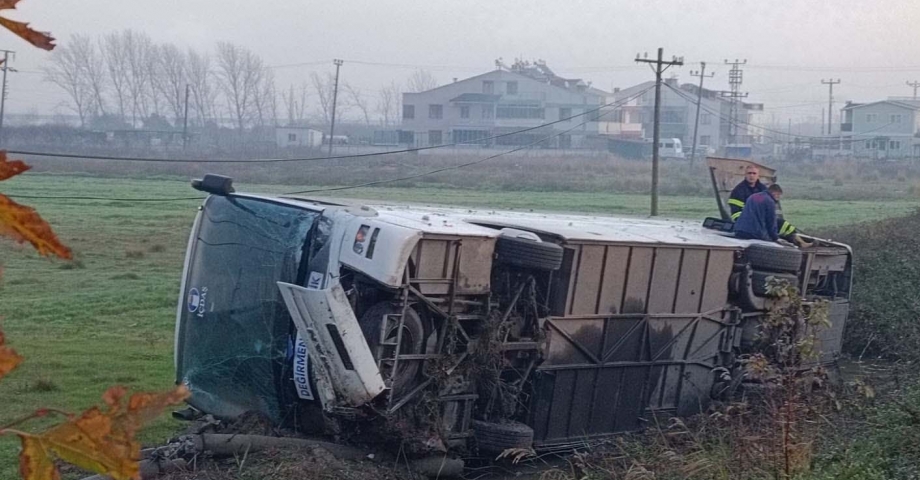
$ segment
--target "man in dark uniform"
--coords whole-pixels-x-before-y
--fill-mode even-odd
[[[743,239],[753,239],[777,242],[779,238],[777,224],[777,203],[782,196],[782,188],[777,184],[773,184],[764,192],[759,192],[748,197],[743,210],[734,226],[735,237]]]
[[[763,192],[768,189],[763,183],[759,181],[759,168],[754,165],[749,165],[745,171],[745,179],[741,182],[731,191],[728,202],[730,209],[732,222],[737,222],[745,206],[745,203],[750,196],[754,194]],[[777,220],[778,226],[778,235],[785,240],[803,247],[811,245],[797,236],[796,231],[797,228],[784,219],[780,213]]]

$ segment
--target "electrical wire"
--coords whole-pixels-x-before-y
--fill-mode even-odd
[[[771,129],[758,125],[724,116],[721,112],[716,111],[704,105],[700,105],[697,101],[684,92],[666,83],[665,85],[687,101],[694,105],[711,114],[715,115],[719,118],[737,126],[742,125],[751,127],[783,136],[837,143],[852,142],[861,142],[866,140],[865,138],[857,139],[839,139],[815,136],[798,135]],[[893,124],[894,123],[887,123],[876,128],[859,134],[862,135],[880,130]],[[775,136],[762,135],[768,138],[778,140]]]
[[[414,179],[432,175],[446,171],[456,170],[480,164],[493,159],[532,147],[538,144],[565,134],[593,121],[598,120],[614,111],[601,112],[605,108],[620,106],[636,98],[649,91],[653,87],[649,87],[623,99],[603,105],[597,108],[553,122],[517,131],[503,136],[522,133],[546,126],[599,112],[597,117],[586,120],[567,129],[513,149],[461,164],[437,169],[403,177],[380,180],[354,185],[313,189],[284,193],[280,195],[294,195],[333,191],[339,191],[379,185]],[[25,195],[9,195],[10,198],[23,199],[64,200],[83,200],[129,202],[168,202],[179,201],[202,200],[206,197],[127,198],[82,196],[47,196]]]
[[[415,179],[448,171],[456,170],[480,164],[493,159],[525,149],[532,147],[538,144],[565,134],[574,130],[594,120],[589,119],[578,124],[570,128],[542,138],[530,143],[510,150],[469,162],[453,166],[440,168],[417,174],[401,177],[367,182],[348,186],[332,187],[298,191],[284,193],[285,196],[346,190],[373,186]],[[627,98],[607,105],[612,106],[617,103],[622,104],[640,96],[652,88],[648,88]],[[598,115],[597,119],[612,113],[612,110]]]
[[[107,197],[85,196],[49,196],[27,195],[7,195],[7,197],[15,199],[67,200],[95,200],[106,201],[129,202],[169,202],[178,201],[203,200],[207,197],[175,197],[153,198],[129,198]]]
[[[192,163],[207,164],[211,163],[228,164],[261,164],[276,163],[309,162],[344,159],[363,158],[390,155],[402,153],[410,153],[464,145],[477,145],[483,142],[520,134],[561,123],[567,122],[573,119],[592,114],[616,104],[618,102],[612,102],[564,118],[515,131],[482,138],[467,142],[454,142],[429,146],[367,153],[304,158],[266,158],[244,159],[176,159],[149,157],[129,157],[83,154],[75,154],[21,150],[7,150],[8,154],[78,159],[151,163]]]

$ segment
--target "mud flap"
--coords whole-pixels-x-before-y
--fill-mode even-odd
[[[357,407],[368,403],[385,389],[384,381],[342,287],[337,283],[327,289],[310,289],[278,281],[279,288],[296,327],[307,346],[311,357],[318,393],[324,409],[330,411],[337,407]]]

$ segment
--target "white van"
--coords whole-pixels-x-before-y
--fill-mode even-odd
[[[679,138],[667,138],[659,140],[659,157],[661,158],[684,159],[685,157],[681,141]]]

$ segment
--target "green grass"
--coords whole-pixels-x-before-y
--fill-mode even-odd
[[[52,224],[62,240],[74,250],[76,261],[69,263],[41,258],[30,249],[0,240],[0,261],[5,269],[0,297],[0,314],[9,343],[27,358],[25,364],[0,383],[0,425],[40,407],[55,407],[75,412],[97,403],[106,388],[117,383],[139,390],[163,390],[173,384],[173,326],[184,248],[198,202],[135,203],[100,201],[24,200],[19,202],[32,205]],[[351,195],[376,201],[451,204],[490,208],[618,214],[646,214],[649,202],[647,196],[607,193],[508,192],[432,188],[366,189],[327,194],[333,196]],[[28,174],[0,183],[3,192],[12,195],[67,195],[121,197],[156,197],[195,196],[187,182],[176,180],[130,180],[69,175]],[[834,226],[907,214],[919,206],[915,200],[832,202],[791,199],[783,203],[788,217],[805,230]],[[661,213],[667,217],[700,218],[715,213],[711,198],[666,196],[661,199]],[[0,439],[0,478],[16,478],[18,442],[13,437]],[[144,433],[143,440],[158,443],[176,431],[178,424],[164,417]],[[280,192],[297,188],[273,186],[237,185],[239,191]]]

